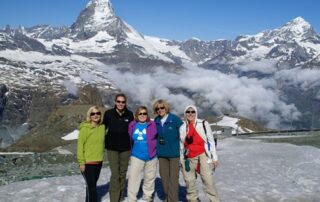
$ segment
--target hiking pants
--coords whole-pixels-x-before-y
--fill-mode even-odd
[[[177,158],[167,158],[159,157],[159,170],[163,188],[164,192],[166,196],[166,202],[178,202],[179,200],[178,192],[179,186],[179,157]]]
[[[193,158],[188,158],[190,162],[190,170],[188,173],[185,169],[185,166],[184,162],[181,162],[182,166],[182,172],[185,180],[187,192],[187,198],[188,202],[197,202],[198,200],[198,194],[196,186],[196,168],[199,161],[200,163],[200,174],[203,185],[204,192],[205,192],[209,202],[219,202],[219,198],[218,197],[217,192],[214,181],[214,177],[212,173],[212,169],[213,167],[210,163],[206,163],[208,159],[205,153],[202,154]]]
[[[111,172],[110,184],[109,189],[110,198],[110,202],[118,202],[124,199],[124,192],[126,179],[126,175],[128,167],[129,158],[131,153],[130,151],[126,151],[118,152],[120,151],[107,150],[107,155]]]

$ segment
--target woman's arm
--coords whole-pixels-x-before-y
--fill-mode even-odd
[[[208,144],[209,144],[208,147],[210,147],[209,150],[212,155],[212,160],[214,161],[218,161],[218,158],[214,142],[212,131],[210,126],[208,122],[206,121],[205,120],[204,125],[206,129],[206,133]]]
[[[84,165],[85,163],[85,157],[84,152],[85,154],[84,146],[86,137],[85,130],[84,128],[81,128],[79,132],[77,144],[77,156],[78,162],[80,165]]]

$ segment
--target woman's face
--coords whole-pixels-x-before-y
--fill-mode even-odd
[[[158,104],[157,108],[156,106],[156,111],[158,115],[162,117],[166,115],[167,114],[166,111],[165,106],[162,104]]]
[[[146,110],[143,109],[139,111],[138,116],[138,121],[142,123],[146,122],[148,117],[148,114]]]
[[[93,109],[90,114],[90,118],[91,122],[99,123],[101,119],[101,112],[95,109]]]
[[[120,111],[124,110],[124,109],[126,105],[126,101],[124,97],[120,96],[116,98],[115,102],[116,108]]]
[[[185,111],[186,117],[188,122],[192,122],[193,123],[195,121],[196,113],[195,109],[194,109],[191,107],[190,107]]]

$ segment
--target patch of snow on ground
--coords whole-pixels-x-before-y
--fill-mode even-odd
[[[266,143],[256,140],[246,140],[234,138],[225,138],[219,142],[218,151],[220,165],[215,171],[214,176],[219,195],[222,202],[262,202],[260,201],[273,202],[283,201],[298,202],[302,201],[306,202],[320,201],[320,149],[309,146],[299,146],[283,143]],[[65,177],[59,177],[44,179],[19,182],[0,187],[0,201],[16,201],[23,202],[44,201],[49,202],[53,201],[76,202],[80,202],[84,201],[85,195],[85,184],[81,175]],[[102,202],[109,202],[109,196],[108,191],[109,187],[110,171],[108,168],[103,168],[98,184],[98,192]],[[156,182],[155,202],[163,200],[163,192],[161,186],[161,181],[158,174]],[[180,175],[179,197],[181,201],[186,201],[185,195],[186,191],[185,185],[181,173]],[[208,201],[202,190],[202,185],[198,176],[197,183],[199,195],[201,201]]]
[[[51,150],[54,150],[58,151],[59,154],[63,154],[67,155],[71,154],[69,155],[73,154],[73,153],[65,149],[64,149],[60,146],[58,147],[57,147]]]
[[[61,137],[62,139],[67,140],[74,140],[78,139],[79,130],[75,130],[65,136]]]
[[[275,135],[271,135],[269,136],[260,136],[250,137],[248,138],[255,139],[267,139],[271,138],[274,139],[289,138],[304,137],[310,137],[310,135],[277,135],[273,136]]]

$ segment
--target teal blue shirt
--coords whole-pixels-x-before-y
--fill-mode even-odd
[[[159,157],[172,158],[180,157],[180,138],[179,129],[180,127],[183,123],[179,117],[173,114],[169,113],[167,119],[163,125],[163,127],[161,123],[161,117],[159,116],[156,117],[155,120],[156,125],[158,134],[157,147],[157,156]],[[166,144],[160,144],[160,138],[164,139],[165,143]]]

